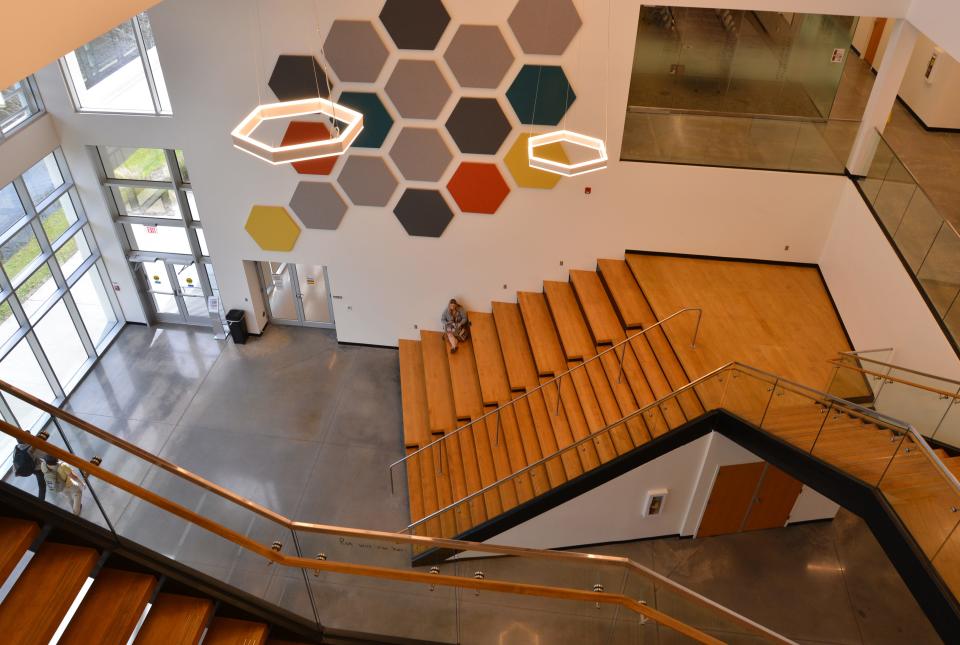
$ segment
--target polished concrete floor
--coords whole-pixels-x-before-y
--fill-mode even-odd
[[[407,516],[405,486],[399,476],[392,496],[386,466],[403,454],[397,353],[393,350],[339,345],[330,331],[273,326],[244,346],[213,340],[206,330],[128,325],[71,398],[68,408],[79,416],[280,514],[300,521],[389,530],[402,529]],[[356,580],[337,574],[314,575],[272,565],[205,531],[94,480],[90,482],[111,523],[125,536],[305,617],[312,616],[311,595],[321,620],[329,627],[461,643],[665,643],[679,640],[651,624],[644,626],[608,608],[490,594],[454,593],[446,589],[371,579]],[[935,643],[938,639],[863,522],[844,512],[836,520],[768,531],[696,540],[669,538],[591,548],[595,552],[624,555],[801,643]],[[480,569],[490,578],[591,589],[599,581],[607,590],[624,592],[732,642],[755,642],[641,577],[588,565],[544,564],[532,560],[494,559],[461,561],[444,566],[443,571],[471,578]],[[104,465],[132,480],[265,545],[278,540],[284,553],[297,554],[293,535],[269,521],[142,462],[138,463],[68,427],[63,429],[77,454],[102,457]],[[298,531],[295,540],[303,556],[406,569],[411,553],[400,545]],[[82,515],[101,524],[106,523],[88,493]],[[28,489],[33,481],[20,478],[14,482]]]

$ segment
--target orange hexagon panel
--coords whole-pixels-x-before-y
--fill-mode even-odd
[[[325,140],[332,137],[327,126],[321,122],[301,121],[291,121],[288,126],[281,141],[281,145],[292,145],[302,143]],[[291,163],[298,174],[326,175],[330,174],[340,156],[332,156]]]
[[[449,192],[463,212],[490,214],[494,214],[510,191],[495,163],[462,162],[447,185]]]
[[[285,208],[281,206],[271,206],[257,205],[252,207],[245,225],[246,231],[263,250],[272,251],[291,251],[294,247],[301,231],[300,227],[293,219]]]

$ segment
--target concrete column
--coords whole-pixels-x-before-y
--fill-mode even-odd
[[[893,25],[861,123],[847,162],[847,167],[853,175],[866,175],[878,142],[874,131],[883,132],[891,112],[917,40],[918,32],[916,28],[904,19],[897,19]]]

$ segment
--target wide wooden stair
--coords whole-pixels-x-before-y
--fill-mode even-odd
[[[4,642],[22,645],[47,645],[59,634],[60,644],[118,644],[195,645],[200,642],[223,645],[257,645],[282,642],[269,639],[270,626],[261,622],[221,616],[213,599],[164,590],[166,579],[112,558],[110,554],[58,535],[51,537],[33,520],[0,516],[0,583],[6,593],[0,601],[0,631]]]
[[[466,498],[471,500],[422,523],[419,534],[455,537],[611,460],[703,414],[704,408],[693,391],[671,400],[609,432],[600,432],[629,414],[670,394],[690,381],[665,331],[659,326],[593,361],[589,360],[658,321],[632,268],[625,260],[602,259],[595,271],[571,270],[568,281],[545,281],[541,292],[519,292],[515,302],[493,302],[490,312],[470,311],[471,338],[451,354],[440,332],[421,330],[420,339],[399,341],[405,452],[412,456],[406,463],[412,524]],[[515,477],[509,484],[496,486],[479,496],[474,494],[579,441],[578,448]],[[516,400],[496,414],[483,415]],[[557,382],[553,379],[582,364]]]

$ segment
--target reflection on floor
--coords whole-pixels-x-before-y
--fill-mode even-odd
[[[392,497],[385,466],[402,455],[398,360],[394,350],[339,345],[329,331],[269,326],[264,335],[241,347],[213,340],[207,331],[171,326],[150,328],[129,325],[71,398],[70,409],[80,416],[276,511],[299,520],[396,531],[406,524],[406,501],[402,481]],[[843,512],[836,521],[698,540],[666,538],[589,549],[628,556],[798,641],[828,643],[937,642],[927,622],[862,521]],[[464,643],[565,642],[575,633],[579,643],[635,642],[606,639],[601,616],[571,618],[564,606],[526,608],[518,599],[462,595],[458,625],[451,592],[370,580],[359,586],[341,576],[325,574],[311,580],[324,623],[332,627]],[[101,487],[96,491],[120,533],[294,612],[310,611],[302,575],[241,554],[222,540]],[[215,497],[190,490],[142,464],[125,463],[122,474],[265,543],[289,538],[272,527],[227,507]],[[103,456],[103,463],[116,467],[117,453],[67,430],[79,454]],[[596,582],[582,570],[574,574],[556,567],[543,582],[587,588]],[[374,554],[371,564],[406,567],[409,553],[388,551]],[[519,565],[500,558],[482,564],[492,578],[498,568]],[[306,544],[303,550],[336,552],[337,544]],[[93,504],[84,504],[83,515],[103,525]],[[477,567],[476,560],[457,564],[464,574]],[[34,481],[21,478],[13,481],[30,491]],[[546,624],[551,633],[533,634],[532,627]],[[663,609],[670,599],[656,599]],[[544,622],[543,611],[554,612]]]

